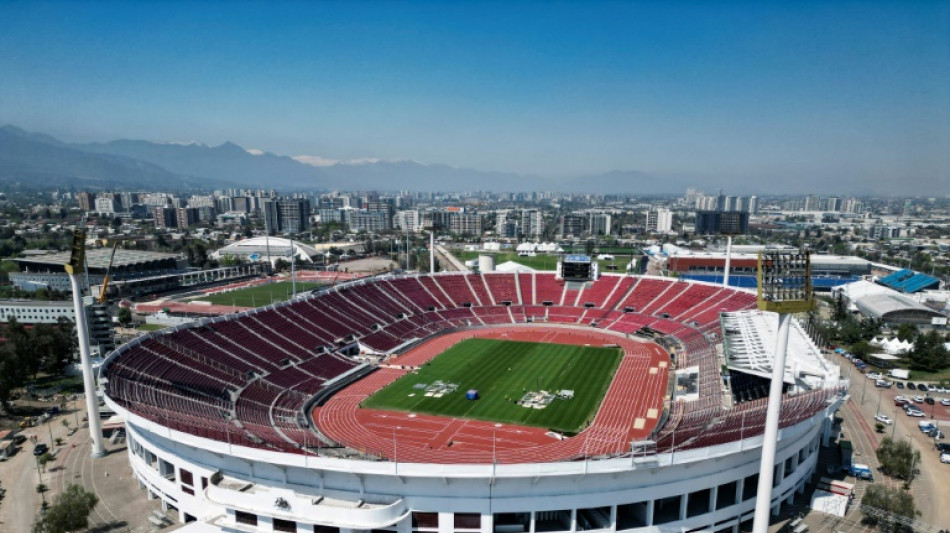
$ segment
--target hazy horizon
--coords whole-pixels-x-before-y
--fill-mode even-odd
[[[320,162],[401,159],[561,179],[627,169],[689,181],[699,187],[741,190],[749,179],[776,186],[777,192],[804,192],[834,183],[836,188],[908,194],[945,194],[950,191],[950,10],[947,2],[759,3],[466,3],[202,3],[25,2],[0,4],[0,73],[0,121],[72,142],[107,141],[122,138],[162,141],[195,141],[214,146],[230,140],[244,147]]]

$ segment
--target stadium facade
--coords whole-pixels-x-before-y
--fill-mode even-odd
[[[735,531],[752,519],[766,402],[758,397],[733,398],[723,379],[717,345],[722,335],[721,313],[756,313],[754,296],[741,290],[661,278],[604,275],[586,283],[558,281],[553,272],[399,276],[352,282],[286,303],[144,337],[115,350],[101,373],[106,402],[126,419],[130,463],[141,488],[201,531],[391,532],[706,531]],[[670,352],[669,362],[618,373],[592,425],[576,435],[552,435],[548,445],[521,445],[492,437],[490,448],[467,448],[463,438],[432,446],[409,435],[433,420],[400,419],[406,426],[377,426],[359,418],[358,395],[412,369],[399,364],[402,357],[451,336],[506,327],[514,333],[541,328],[597,337],[620,346],[655,343]],[[803,372],[787,371],[772,500],[776,512],[814,475],[820,446],[830,435],[832,418],[841,401],[839,372],[797,327],[792,335],[816,360]],[[635,400],[605,415],[613,390],[629,393],[644,375],[663,381],[659,408],[639,417]],[[743,335],[759,343],[774,341],[767,328],[750,319]],[[448,432],[456,421],[444,419],[434,432]],[[758,355],[751,359],[760,371],[768,362]],[[626,357],[635,365],[639,356],[631,349]]]

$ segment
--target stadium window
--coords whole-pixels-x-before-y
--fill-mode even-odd
[[[192,486],[194,485],[193,480],[193,476],[191,472],[180,468],[180,480],[183,485]]]
[[[313,526],[314,533],[340,533],[340,529],[337,527],[322,525],[317,524]]]
[[[477,513],[454,513],[454,529],[481,529],[481,515]]]
[[[437,529],[439,526],[439,518],[438,513],[430,512],[412,512],[412,529],[425,528]]]
[[[273,531],[277,532],[290,533],[296,533],[297,529],[297,525],[295,521],[286,520],[282,519],[274,518],[273,521]]]
[[[256,514],[254,514],[236,510],[235,513],[235,522],[238,524],[257,526],[258,522],[258,518]]]
[[[194,496],[195,492],[194,489],[188,486],[183,485],[182,488],[182,492],[189,495]]]

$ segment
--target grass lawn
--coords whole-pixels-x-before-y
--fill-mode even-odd
[[[365,400],[362,407],[481,420],[547,428],[570,434],[577,433],[589,424],[601,402],[622,356],[620,348],[591,347],[484,339],[468,339],[454,346],[425,365],[416,373],[408,374]],[[541,389],[549,391],[574,390],[574,399],[556,399],[544,409],[526,408],[515,403],[528,391],[539,391],[539,380]],[[420,384],[430,385],[438,380],[458,384],[458,389],[439,398],[425,396],[424,388],[416,388]],[[466,392],[471,389],[479,391],[480,400],[466,400]]]
[[[555,271],[560,257],[557,255],[552,255],[538,254],[534,257],[524,256],[518,256],[517,252],[510,251],[508,252],[493,252],[490,254],[495,256],[496,265],[509,261],[512,261],[531,268],[542,271]],[[626,265],[630,262],[630,255],[617,255],[614,260],[595,260],[600,266],[602,272],[625,272]],[[482,252],[462,251],[453,251],[452,253],[461,261],[476,259]],[[618,270],[612,270],[610,266],[615,266]]]
[[[140,331],[147,332],[156,331],[170,326],[159,324],[142,324],[135,328]]]
[[[204,296],[197,299],[199,301],[206,301],[218,305],[231,305],[243,307],[258,307],[289,300],[292,294],[292,283],[288,281],[283,281],[264,285]],[[323,285],[323,283],[307,282],[296,282],[298,294],[305,291],[314,289]]]

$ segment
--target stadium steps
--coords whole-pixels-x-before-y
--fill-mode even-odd
[[[669,282],[667,287],[655,297],[645,306],[637,311],[647,315],[653,313],[649,309],[655,304],[659,302],[666,302],[672,300],[666,297],[667,293],[671,291],[676,286],[676,282]],[[683,283],[684,287],[682,287],[680,293],[686,290],[691,285],[688,283]]]
[[[446,303],[447,301],[453,308],[461,305],[454,301],[444,288],[430,276],[425,276],[417,279],[418,283],[427,294],[436,301],[436,303],[444,309],[450,308]],[[437,290],[444,298],[444,299],[437,296],[432,290]],[[427,285],[426,281],[430,282],[431,286]]]
[[[293,305],[282,307],[282,309],[287,311],[294,315],[300,320],[304,322],[316,330],[322,332],[323,334],[322,338],[327,339],[326,344],[332,344],[337,337],[331,332],[327,330],[303,315],[296,310]]]
[[[477,276],[481,281],[481,282],[485,287],[490,300],[492,306],[500,305],[495,301],[494,295],[488,283],[485,279],[483,274],[478,274]]]
[[[474,284],[473,286],[471,279],[469,275],[463,275],[463,277],[470,290],[474,296],[479,307],[485,307],[489,305],[485,302],[484,302],[482,297],[480,291],[476,289]],[[480,281],[481,277],[479,274],[478,278]],[[485,290],[483,285],[482,289]]]
[[[587,283],[583,283],[585,284],[582,284],[581,288],[578,292],[576,297],[571,305],[575,307],[579,306],[580,305],[581,299],[585,292],[587,287]]]
[[[637,278],[634,283],[630,285],[620,297],[616,299],[614,305],[610,306],[608,310],[611,311],[615,310],[619,307],[621,303],[625,302],[636,289],[642,279],[643,278]],[[613,296],[622,284],[621,282],[614,290],[608,298],[607,297],[606,303],[609,303],[613,297]]]
[[[519,273],[516,271],[514,274],[514,278],[517,296],[519,304],[524,305],[525,303],[522,294],[520,281],[519,277]]]
[[[680,313],[673,317],[673,320],[682,322],[683,316],[698,309],[708,309],[707,304],[712,301],[715,301],[716,297],[724,292],[724,289],[720,288],[699,302],[689,306]]]

